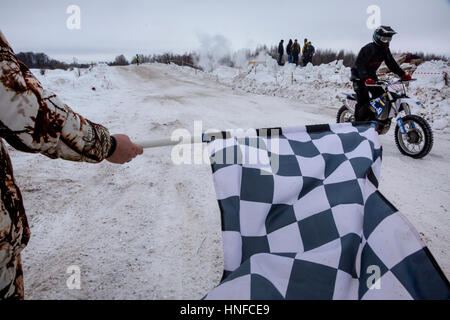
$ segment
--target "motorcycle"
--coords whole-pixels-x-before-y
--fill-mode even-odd
[[[369,107],[375,114],[376,118],[375,123],[379,134],[385,134],[389,131],[393,117],[396,117],[395,140],[396,145],[402,154],[416,159],[424,157],[431,151],[433,144],[433,133],[430,126],[426,120],[420,116],[411,114],[411,106],[417,106],[425,110],[424,105],[419,101],[408,97],[406,88],[410,81],[387,82],[389,81],[380,80],[373,84],[365,84],[368,86],[377,86],[382,88],[384,92],[382,95],[373,99],[369,103]],[[355,121],[354,114],[357,101],[356,94],[343,93],[344,97],[342,100],[344,104],[339,110],[337,114],[337,123],[347,122],[351,122]]]

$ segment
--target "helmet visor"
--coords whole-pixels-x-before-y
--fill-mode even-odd
[[[383,36],[377,35],[377,37],[376,35],[377,39],[383,43],[387,44],[391,42],[392,38],[391,36]]]

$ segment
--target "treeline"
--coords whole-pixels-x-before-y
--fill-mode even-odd
[[[52,59],[43,53],[25,52],[21,52],[17,54],[18,59],[24,63],[28,68],[33,69],[62,69],[66,70],[72,68],[87,68],[90,66],[87,64],[80,64],[74,61],[74,62],[69,64],[53,59]]]
[[[67,63],[52,59],[43,53],[25,52],[21,52],[16,55],[22,62],[30,68],[37,69],[58,69],[87,68],[91,65],[77,63],[75,59],[73,63]],[[199,69],[203,69],[197,63],[199,56],[195,53],[186,53],[182,54],[164,53],[165,54],[139,55],[139,63],[173,63],[179,65],[187,65]],[[312,61],[313,65],[327,64],[337,60],[343,60],[344,66],[351,67],[354,63],[356,57],[355,53],[342,50],[338,51],[327,49],[316,49]],[[266,47],[266,45],[262,45],[253,50],[247,49],[240,50],[239,54],[249,60],[256,58],[262,52],[266,52],[276,60],[278,59],[278,50],[277,46]],[[415,52],[411,54],[425,61],[436,60],[441,60],[448,61],[448,57],[444,55],[439,55],[420,52]],[[131,64],[136,64],[137,61],[135,56],[128,60],[123,54],[116,57],[114,61],[107,64],[111,66],[125,66]],[[232,55],[221,57],[220,64],[232,67],[236,66]],[[399,51],[393,54],[401,54]]]
[[[195,55],[191,53],[187,53],[180,55],[181,54],[165,53],[163,54],[155,55],[144,55],[142,54],[138,55],[139,59],[139,63],[155,63],[153,62],[169,64],[170,63],[174,63],[178,65],[188,65],[193,67],[198,68],[195,64]],[[118,56],[117,56],[113,62],[108,63],[108,65],[113,66],[124,66],[137,63],[137,59],[136,56],[132,57],[129,61],[123,54]]]
[[[139,63],[151,63],[155,62],[160,63],[173,63],[179,65],[187,65],[199,69],[203,69],[197,65],[198,57],[197,53],[185,53],[181,55],[179,54],[165,53],[158,55],[139,55]],[[327,64],[337,60],[342,60],[345,67],[352,67],[357,57],[355,53],[353,52],[342,50],[338,51],[330,49],[316,49],[311,63],[315,66],[323,64]],[[261,52],[267,52],[270,56],[276,60],[278,59],[278,46],[273,46],[269,47],[265,45],[260,45],[253,50],[247,49],[240,50],[239,54],[244,56],[249,60],[255,59]],[[448,61],[448,57],[442,55],[430,54],[426,54],[422,52],[416,52],[411,55],[416,56],[425,61],[436,60],[441,60]],[[116,57],[114,62],[109,63],[110,66],[123,65],[136,64],[136,57],[133,57],[129,62],[124,55],[121,55]],[[235,67],[235,60],[232,55],[221,57],[219,64],[231,67]],[[396,52],[393,54],[401,54],[400,52]],[[284,59],[287,59],[286,54]]]
[[[157,55],[149,55],[147,56],[143,55],[139,55],[139,63],[151,63],[155,62],[160,63],[173,63],[179,65],[190,65],[195,67],[195,55],[191,53],[177,54],[167,53]],[[135,64],[136,62],[136,58],[133,58],[132,63]]]
[[[124,66],[129,65],[129,63],[125,56],[123,54],[118,56],[117,56],[113,62],[108,63],[109,66]]]

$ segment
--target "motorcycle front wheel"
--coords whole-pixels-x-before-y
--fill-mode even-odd
[[[395,129],[395,141],[397,146],[401,153],[410,157],[417,159],[425,157],[431,150],[433,145],[433,134],[430,126],[426,120],[419,116],[415,115],[408,115],[402,118],[402,120],[407,134],[403,134],[398,124]]]

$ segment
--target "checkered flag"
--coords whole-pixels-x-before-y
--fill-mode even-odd
[[[227,133],[208,142],[211,157],[214,183],[221,213],[224,251],[224,273],[220,284],[206,295],[205,299],[237,300],[246,299],[450,299],[449,283],[416,231],[405,218],[378,190],[382,155],[382,149],[375,129],[368,123],[345,123],[250,131],[240,135]]]

